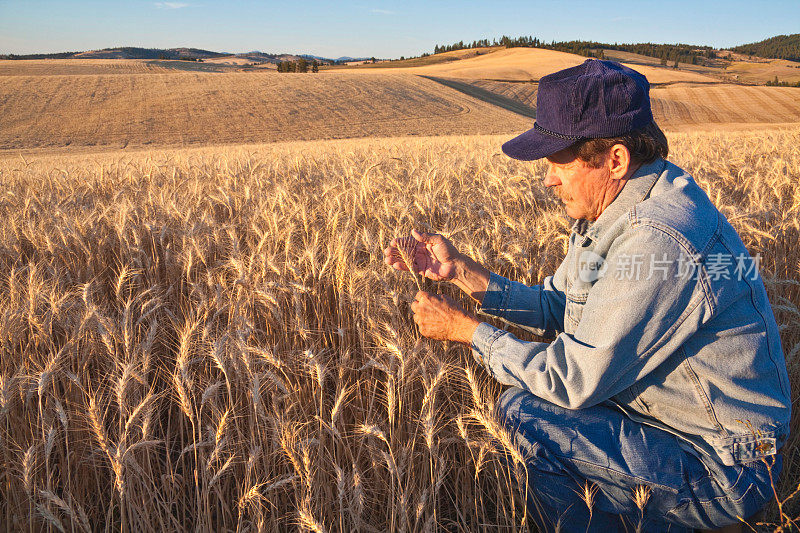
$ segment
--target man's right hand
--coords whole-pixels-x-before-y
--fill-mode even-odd
[[[413,254],[411,258],[413,265],[406,265],[399,251],[400,244],[397,238],[393,239],[390,244],[384,251],[386,264],[398,270],[407,271],[413,266],[415,272],[435,281],[452,281],[457,275],[456,262],[462,257],[451,241],[439,234],[420,233],[412,229],[412,236],[416,242],[413,248]]]
[[[412,237],[416,241],[413,247],[412,268],[417,272],[432,280],[439,281],[450,281],[478,302],[482,301],[489,282],[490,272],[484,267],[467,256],[459,252],[450,240],[439,234],[432,234],[422,233],[412,230]],[[398,247],[400,239],[395,238],[384,251],[385,263],[397,270],[408,271],[409,267],[403,260]]]

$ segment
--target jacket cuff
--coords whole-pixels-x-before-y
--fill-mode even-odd
[[[481,304],[476,311],[482,314],[495,316],[500,318],[504,318],[504,312],[508,307],[511,283],[507,278],[498,275],[492,272],[490,276],[488,285]]]
[[[492,346],[496,340],[507,332],[497,328],[485,322],[481,322],[477,327],[473,335],[471,345],[473,357],[488,371],[491,373],[490,362]]]

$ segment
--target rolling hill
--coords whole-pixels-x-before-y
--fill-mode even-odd
[[[73,58],[80,59],[177,59],[182,58],[203,59],[223,56],[229,54],[193,48],[152,49],[136,47],[118,47],[116,48],[111,48],[74,53]]]
[[[358,137],[492,133],[509,133],[529,128],[530,118],[505,110],[424,78],[407,74],[368,73],[355,76],[348,73],[302,74],[278,74],[274,71],[247,73],[170,72],[117,75],[0,76],[0,150],[83,148],[106,148],[244,143]]]
[[[537,81],[543,76],[558,70],[578,65],[588,58],[579,55],[538,48],[509,48],[478,56],[450,62],[406,68],[402,70],[417,74],[458,78],[512,81]],[[630,65],[647,76],[651,83],[656,84],[683,82],[706,83],[717,83],[717,79],[699,73],[637,65]],[[354,68],[353,72],[360,71]]]

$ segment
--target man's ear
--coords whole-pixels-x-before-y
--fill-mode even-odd
[[[621,179],[625,177],[631,166],[631,159],[630,152],[627,147],[621,144],[615,144],[610,148],[607,159],[607,163],[611,179]]]

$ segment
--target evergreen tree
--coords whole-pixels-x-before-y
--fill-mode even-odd
[[[744,54],[769,58],[786,59],[796,61],[800,61],[800,34],[794,34],[790,35],[779,35],[759,42],[738,46],[731,49],[732,50]]]

